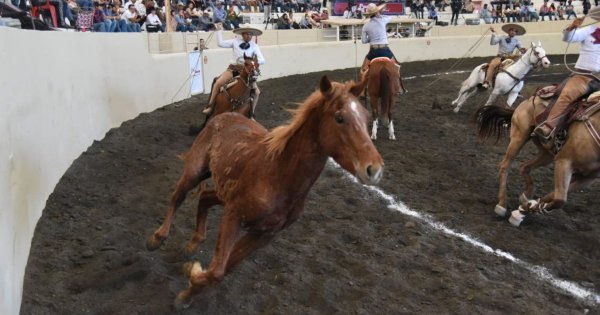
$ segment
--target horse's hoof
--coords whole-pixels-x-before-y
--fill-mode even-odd
[[[505,217],[507,213],[507,209],[506,208],[499,205],[496,205],[494,211],[497,215],[501,217]]]
[[[524,220],[525,216],[520,210],[515,210],[511,212],[511,215],[508,221],[514,226],[519,227],[523,220]]]
[[[454,114],[455,113],[458,113],[460,109],[460,108],[457,107],[453,109]]]
[[[519,197],[519,204],[524,207],[528,205],[529,200],[523,192]]]
[[[160,238],[158,237],[154,234],[152,234],[148,239],[146,243],[146,246],[147,250],[152,251],[153,251],[159,248],[162,244],[166,238]]]
[[[184,264],[183,269],[184,274],[187,278],[191,278],[192,276],[203,272],[203,270],[200,263],[196,261],[197,262],[188,262]]]
[[[396,139],[395,135],[391,134],[389,137],[389,140],[396,140]]]
[[[174,306],[176,310],[180,311],[188,308],[191,304],[191,299],[185,294],[185,290],[184,292],[179,293],[177,297],[174,302]]]

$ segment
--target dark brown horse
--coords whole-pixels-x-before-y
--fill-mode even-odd
[[[196,230],[185,249],[187,253],[193,253],[205,238],[208,209],[215,205],[224,205],[224,212],[220,224],[215,252],[208,269],[203,270],[198,262],[187,265],[186,274],[190,279],[188,289],[180,293],[176,300],[176,307],[185,306],[191,297],[207,286],[218,282],[250,253],[271,241],[275,234],[296,221],[303,211],[306,197],[310,189],[321,173],[329,157],[333,159],[362,182],[368,184],[376,184],[382,176],[383,160],[370,139],[367,131],[368,113],[356,98],[364,89],[365,82],[343,84],[329,81],[326,76],[320,80],[320,89],[314,92],[296,111],[290,123],[268,132],[263,126],[237,113],[225,113],[214,117],[197,137],[189,151],[183,155],[184,165],[183,173],[172,196],[164,223],[148,238],[147,247],[151,250],[157,249],[167,237],[175,212],[184,200],[187,192],[200,185]],[[215,190],[210,190],[201,183],[212,176]]]
[[[376,140],[379,121],[380,118],[383,124],[388,126],[388,136],[390,140],[395,140],[394,128],[393,124],[392,111],[396,94],[400,91],[399,72],[395,62],[387,57],[381,57],[371,60],[368,72],[368,83],[367,92],[371,106],[373,119],[372,128],[371,139]]]
[[[511,162],[529,140],[533,139],[538,149],[538,155],[521,166],[520,171],[525,183],[525,189],[519,199],[521,206],[518,210],[512,211],[509,221],[514,225],[520,225],[526,215],[533,213],[544,213],[554,209],[561,208],[567,201],[567,192],[587,186],[600,176],[600,144],[595,141],[591,133],[593,129],[600,130],[600,114],[596,113],[591,115],[587,121],[575,121],[568,128],[568,136],[564,144],[558,153],[554,155],[552,150],[541,143],[537,138],[532,138],[531,134],[536,124],[535,118],[544,111],[548,101],[543,100],[539,97],[533,96],[523,102],[515,109],[493,106],[485,106],[479,109],[476,113],[479,137],[483,139],[495,136],[498,140],[504,133],[506,126],[510,126],[510,142],[499,168],[499,177],[500,185],[495,213],[505,217],[507,204],[507,175]],[[554,160],[554,191],[547,194],[539,200],[530,200],[533,196],[535,187],[530,172],[534,169],[551,163]],[[600,102],[599,95],[587,98],[596,102]]]
[[[238,76],[234,77],[232,81],[224,85],[217,93],[212,111],[206,117],[205,121],[198,127],[194,126],[190,127],[190,134],[195,135],[203,129],[211,118],[219,114],[227,112],[237,112],[247,117],[254,118],[254,107],[258,100],[259,95],[259,91],[256,85],[259,74],[260,76],[259,64],[256,56],[244,58],[244,65]]]

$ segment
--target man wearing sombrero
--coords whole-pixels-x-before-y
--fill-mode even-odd
[[[489,62],[484,82],[481,87],[488,88],[496,70],[503,60],[513,57],[513,52],[517,47],[523,54],[526,50],[521,44],[519,40],[516,36],[520,36],[526,33],[525,29],[521,26],[517,24],[507,24],[502,26],[502,30],[508,34],[506,35],[497,35],[493,27],[489,27],[492,34],[490,45],[499,45],[499,48],[497,56]]]
[[[241,72],[244,64],[244,57],[249,57],[256,56],[260,65],[264,64],[264,58],[257,44],[251,40],[253,36],[258,36],[262,34],[262,31],[253,27],[249,24],[244,24],[232,31],[236,34],[241,35],[241,38],[236,38],[229,40],[223,40],[222,35],[223,26],[220,23],[216,25],[217,29],[217,43],[219,47],[226,48],[232,48],[233,58],[228,67],[217,79],[213,86],[209,100],[207,105],[202,112],[205,114],[210,114],[212,110],[212,106],[221,87],[235,76]],[[256,92],[252,106],[252,112],[254,112],[260,91],[255,86]]]
[[[563,122],[573,103],[582,97],[586,97],[600,88],[600,81],[599,77],[600,69],[600,28],[596,25],[590,25],[583,28],[579,28],[583,22],[583,18],[576,18],[563,32],[563,41],[573,43],[577,42],[581,44],[580,54],[575,65],[575,69],[571,75],[562,82],[559,96],[551,109],[545,122],[536,127],[534,132],[544,140],[553,140],[555,128]],[[588,12],[587,16],[598,22],[600,21],[600,7],[596,6]]]
[[[369,3],[363,15],[370,20],[366,23],[365,23],[362,29],[362,36],[361,40],[363,44],[370,43],[370,49],[363,62],[361,69],[361,74],[367,71],[370,60],[380,57],[386,57],[396,61],[399,68],[400,66],[392,51],[389,48],[387,36],[386,26],[391,19],[391,17],[382,15],[381,12],[385,8],[386,4],[385,3],[378,6],[373,3]],[[401,88],[405,91],[401,81],[400,83]]]

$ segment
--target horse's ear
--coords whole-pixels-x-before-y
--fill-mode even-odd
[[[326,75],[322,77],[320,81],[320,90],[322,94],[326,95],[330,93],[332,88],[332,86],[331,82]]]
[[[532,41],[531,43],[531,47],[536,47],[535,43]]]
[[[541,41],[538,41],[537,46],[539,47],[543,46],[541,44]]]

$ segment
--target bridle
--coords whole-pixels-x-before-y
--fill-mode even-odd
[[[253,86],[257,80],[260,73],[259,69],[258,69],[254,59],[245,59],[244,66],[242,72],[246,74],[246,79],[243,79],[242,73],[240,73],[238,80],[244,84],[246,89],[252,90],[255,87]],[[225,87],[222,91],[232,105],[231,111],[234,111],[245,103],[253,98],[253,94],[249,93],[248,97],[244,99],[241,98],[244,96],[245,92],[239,97],[235,97],[230,94]]]
[[[541,54],[538,50],[539,47],[532,47],[532,52],[531,52],[537,59],[537,60],[535,64],[533,64],[530,62],[531,65],[533,65],[534,69],[539,69],[539,67],[541,67],[543,63],[543,59],[547,57],[547,55],[545,54],[541,55]]]

